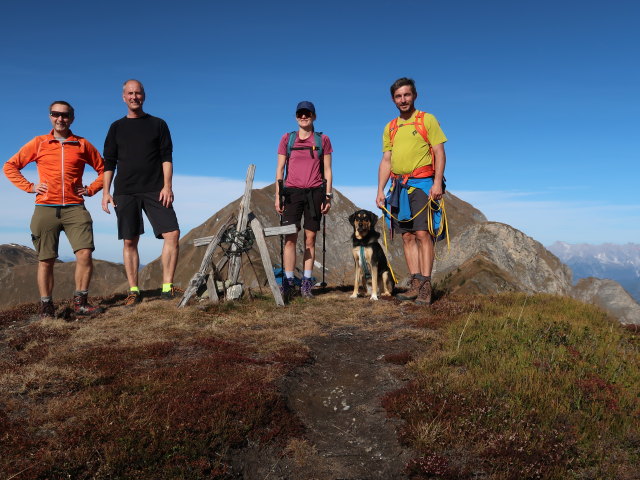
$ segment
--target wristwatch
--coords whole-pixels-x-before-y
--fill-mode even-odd
[[[332,199],[334,195],[332,194],[334,193],[326,193],[325,196],[330,199]]]

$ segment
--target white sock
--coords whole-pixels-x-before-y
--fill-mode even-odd
[[[304,277],[309,278],[311,278],[312,274],[312,270],[304,270]]]
[[[290,279],[294,278],[294,272],[292,271],[285,271],[285,276]]]

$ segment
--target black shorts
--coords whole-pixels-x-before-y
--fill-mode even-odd
[[[162,234],[174,231],[179,230],[179,226],[173,205],[168,208],[163,206],[159,199],[160,192],[147,192],[145,193],[118,195],[114,195],[115,209],[117,217],[118,231],[118,238],[130,240],[135,238],[144,233],[144,225],[142,215],[143,209],[152,227],[155,235],[158,239],[162,238]]]
[[[325,187],[322,186],[310,189],[285,188],[284,191],[285,198],[282,225],[286,225],[295,224],[299,231],[301,227],[301,218],[304,213],[304,229],[316,232],[320,229],[321,212],[321,207],[325,200]]]
[[[399,222],[395,220],[393,222],[395,232],[400,234],[409,232],[422,231],[428,231],[427,218],[429,210],[428,208],[424,208],[428,202],[428,194],[421,189],[415,188],[413,192],[409,194],[409,200],[411,211],[411,216],[424,209],[414,220],[406,222]]]

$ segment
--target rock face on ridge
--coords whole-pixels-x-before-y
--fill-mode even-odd
[[[567,295],[571,292],[572,277],[570,269],[563,264],[540,243],[530,237],[508,225],[495,222],[485,222],[469,226],[456,236],[450,252],[446,253],[439,252],[440,259],[436,261],[436,280],[448,277],[446,282],[451,290],[467,293],[491,293],[505,291],[520,291],[528,293],[549,293],[563,295]]]
[[[580,280],[572,290],[573,297],[586,303],[593,303],[617,318],[622,323],[640,325],[640,306],[624,289],[620,284],[612,280],[589,277]]]

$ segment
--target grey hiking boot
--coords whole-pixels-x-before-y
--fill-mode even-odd
[[[103,313],[104,309],[100,307],[89,304],[87,294],[75,294],[73,298],[73,309],[76,316],[94,315],[95,314]]]
[[[422,286],[420,287],[418,295],[415,301],[416,304],[423,305],[427,305],[427,306],[431,304],[432,290],[431,281],[427,278],[422,284]]]
[[[39,314],[40,319],[50,319],[55,318],[55,308],[53,303],[50,299],[49,301],[40,301]]]
[[[301,290],[301,296],[304,298],[312,298],[315,296],[312,294],[312,290],[313,284],[311,278],[303,277],[301,283],[300,292]]]
[[[285,303],[290,301],[295,294],[295,287],[294,280],[286,277],[282,277],[282,283],[280,286],[280,292]]]
[[[410,301],[415,300],[418,296],[423,283],[425,282],[425,278],[419,274],[414,274],[411,279],[409,289],[405,292],[397,294],[396,299]]]

